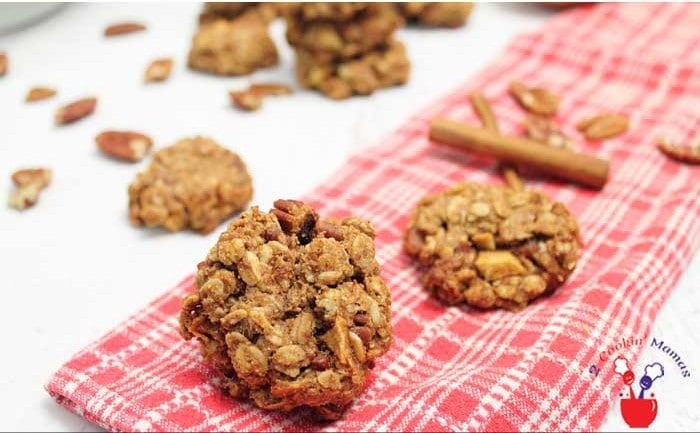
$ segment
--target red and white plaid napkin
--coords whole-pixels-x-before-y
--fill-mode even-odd
[[[65,407],[110,430],[490,430],[593,430],[599,427],[621,383],[609,365],[599,363],[600,350],[627,337],[647,335],[657,313],[700,243],[700,169],[669,161],[654,148],[656,135],[688,141],[700,128],[700,6],[677,4],[609,4],[581,7],[558,15],[539,32],[518,38],[499,59],[478,76],[410,120],[378,146],[352,157],[338,173],[306,197],[323,215],[358,215],[372,221],[377,231],[376,251],[393,298],[394,345],[377,363],[368,386],[342,420],[329,424],[313,424],[303,410],[287,414],[263,411],[247,403],[227,398],[209,380],[213,372],[202,362],[195,342],[183,342],[176,329],[182,295],[193,290],[192,276],[78,354],[51,378],[46,389]],[[417,270],[401,248],[402,231],[418,198],[463,180],[500,183],[495,163],[428,142],[429,120],[438,115],[476,123],[467,95],[478,88],[491,100],[503,131],[516,133],[525,113],[508,97],[507,88],[511,79],[544,86],[563,96],[558,118],[571,136],[578,136],[573,125],[583,117],[605,111],[622,111],[631,117],[631,129],[622,137],[599,143],[581,141],[583,150],[612,160],[611,180],[601,193],[541,178],[526,181],[567,205],[580,222],[585,247],[576,272],[565,286],[519,313],[499,311],[481,312],[436,303],[421,287]],[[625,352],[633,361],[639,354],[639,345]],[[587,371],[593,363],[602,370],[597,378]]]

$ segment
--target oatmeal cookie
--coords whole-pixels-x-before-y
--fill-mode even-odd
[[[268,31],[267,26],[261,19],[249,15],[245,15],[231,21],[220,19],[201,26],[194,37],[188,59],[189,68],[219,75],[244,75],[252,73],[257,69],[275,65],[278,61],[278,53]]]
[[[275,19],[279,14],[278,8],[275,3],[247,2],[206,2],[199,17],[199,21],[200,25],[208,24],[219,19],[232,20],[237,18],[243,15],[250,14],[256,15],[268,23]]]
[[[198,267],[195,292],[184,299],[180,320],[182,336],[186,339],[197,338],[205,361],[214,366],[219,375],[220,385],[233,397],[250,399],[261,408],[288,411],[301,406],[311,407],[324,418],[336,420],[362,390],[373,361],[388,350],[391,342],[390,294],[380,276],[373,243],[374,233],[370,223],[353,217],[340,220],[320,219],[312,208],[299,201],[279,200],[268,214],[254,206],[232,222]]]
[[[466,303],[474,307],[485,309],[500,308],[519,310],[539,296],[550,294],[566,280],[576,266],[580,244],[578,225],[574,218],[561,203],[550,201],[545,195],[531,190],[517,191],[508,188],[471,183],[464,183],[437,194],[427,196],[419,202],[405,234],[404,243],[405,252],[416,258],[425,268],[423,283],[429,291],[448,304]]]
[[[408,80],[410,73],[410,63],[407,57],[403,44],[395,40],[390,40],[387,45],[353,60],[341,62],[318,63],[313,54],[301,49],[296,49],[297,59],[296,71],[298,80],[305,88],[317,88],[326,95],[334,99],[344,99],[356,94],[367,95],[380,88],[403,84]]]
[[[426,26],[437,27],[457,28],[463,26],[471,13],[474,3],[466,2],[405,2],[398,4],[399,10],[406,19]]]
[[[286,36],[289,43],[293,46],[314,54],[318,57],[335,60],[349,59],[368,52],[385,43],[402,23],[402,19],[393,6],[385,3],[370,3],[366,8],[350,21],[308,21],[294,17],[288,18]]]
[[[188,227],[203,234],[209,233],[225,219],[244,208],[252,197],[252,182],[244,163],[238,155],[222,147],[212,140],[204,137],[185,138],[155,153],[151,165],[137,176],[129,187],[129,218],[134,226],[161,226],[171,231],[177,231]]]

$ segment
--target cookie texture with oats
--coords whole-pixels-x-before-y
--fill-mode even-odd
[[[448,304],[464,303],[480,309],[502,308],[510,310],[519,310],[538,297],[553,293],[568,277],[574,269],[579,255],[580,243],[578,224],[563,204],[552,201],[543,194],[531,190],[515,191],[509,188],[472,183],[464,183],[437,194],[429,195],[421,200],[415,210],[405,233],[404,248],[407,253],[416,258],[424,268],[422,280],[426,288],[438,298]]]
[[[319,218],[312,208],[299,201],[277,200],[274,209],[266,213],[254,206],[230,224],[198,268],[195,292],[184,299],[180,320],[182,336],[186,339],[197,338],[205,361],[216,369],[220,386],[233,397],[250,399],[261,408],[288,411],[298,407],[312,407],[321,418],[337,419],[363,389],[369,371],[375,359],[387,351],[391,343],[390,294],[380,276],[373,243],[374,233],[370,224],[355,217],[339,220]]]
[[[352,60],[339,62],[326,59],[321,60],[313,53],[300,48],[296,49],[297,60],[296,69],[297,79],[303,87],[318,89],[327,96],[333,99],[346,99],[355,94],[360,95],[368,95],[381,88],[404,84],[409,80],[411,66],[402,43],[394,39],[390,39],[386,45]]]
[[[129,217],[133,225],[150,227],[161,226],[170,231],[175,231],[190,228],[203,234],[209,233],[225,219],[245,208],[252,196],[253,191],[251,178],[244,163],[237,154],[226,149],[211,139],[203,137],[193,137],[184,139],[155,153],[150,166],[136,176],[129,188]]]
[[[304,50],[313,54],[316,59],[330,59],[338,61],[354,59],[381,46],[391,37],[395,30],[403,24],[403,20],[392,5],[385,3],[367,3],[362,11],[350,20],[342,21],[320,20],[308,20],[295,15],[287,17],[287,23],[286,38],[291,45]],[[310,5],[301,6],[300,12],[308,9]]]
[[[218,19],[202,25],[193,38],[192,45],[188,58],[188,66],[193,69],[218,75],[247,75],[258,69],[275,65],[278,61],[278,52],[269,34],[265,21],[255,15],[244,15],[233,20]]]

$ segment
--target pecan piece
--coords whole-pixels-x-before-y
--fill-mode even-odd
[[[524,124],[526,131],[528,137],[534,140],[553,147],[569,149],[573,147],[572,141],[569,137],[565,136],[556,123],[549,118],[542,116],[528,116]]]
[[[109,37],[122,35],[137,32],[146,30],[146,26],[142,24],[133,22],[124,22],[110,25],[104,30],[104,36]]]
[[[233,105],[243,110],[249,111],[253,111],[258,109],[262,106],[263,98],[267,96],[274,96],[287,95],[293,93],[293,89],[287,85],[276,83],[260,83],[256,84],[251,84],[246,90],[232,91],[229,92],[230,99]]]
[[[604,114],[582,120],[577,125],[577,129],[583,133],[588,140],[600,140],[615,137],[627,131],[629,124],[627,116],[620,114]]]
[[[529,88],[519,82],[512,82],[510,86],[510,93],[518,102],[523,108],[535,114],[550,116],[555,114],[558,108],[559,103],[559,99],[555,94],[544,88]]]
[[[52,88],[46,87],[38,86],[29,90],[25,97],[25,102],[30,102],[42,100],[52,97],[56,94],[56,90]]]
[[[84,98],[68,104],[56,110],[55,115],[55,124],[60,125],[71,123],[81,119],[93,113],[97,103],[97,99],[93,97],[88,98]]]
[[[173,65],[173,60],[170,58],[160,58],[152,61],[148,66],[144,74],[145,82],[159,82],[164,81],[168,79],[171,73]]]
[[[312,369],[320,371],[327,370],[330,366],[330,358],[328,354],[324,352],[319,352],[313,360],[312,360],[310,365]]]
[[[248,90],[252,92],[258,93],[267,96],[275,96],[293,94],[293,89],[289,86],[284,84],[278,83],[261,83],[251,84]]]
[[[338,241],[342,241],[344,238],[342,227],[326,220],[324,220],[319,222],[318,227],[318,232],[324,234],[327,238],[332,238]]]
[[[8,204],[17,209],[22,210],[33,205],[37,202],[39,194],[50,182],[52,173],[50,169],[42,168],[32,168],[28,169],[20,169],[13,173],[11,177],[18,189],[9,197]]]
[[[96,136],[95,140],[99,149],[104,153],[112,157],[127,161],[138,162],[148,153],[152,146],[152,142],[151,138],[141,133],[129,131],[105,131]]]
[[[6,53],[2,52],[0,52],[0,76],[2,76],[6,74],[8,69],[8,58]]]
[[[677,161],[688,164],[700,164],[700,141],[697,142],[690,146],[667,142],[665,139],[657,139],[657,148],[666,156]]]
[[[315,212],[308,206],[301,202],[294,200],[275,200],[274,207],[270,212],[275,215],[283,231],[287,234],[296,234],[299,242],[303,245],[309,244],[315,235],[315,228],[318,218]]]
[[[349,330],[359,337],[362,342],[365,346],[369,345],[369,343],[371,339],[372,332],[371,331],[368,327],[364,326],[356,326],[358,327],[353,327]]]
[[[258,109],[262,106],[262,101],[263,97],[261,94],[247,90],[242,91],[230,91],[229,96],[232,103],[234,105],[240,109],[247,111],[254,111]]]
[[[366,325],[369,321],[369,317],[367,313],[363,311],[359,311],[354,315],[353,320],[355,324],[362,326]]]

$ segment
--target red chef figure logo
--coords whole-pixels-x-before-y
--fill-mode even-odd
[[[629,392],[629,396],[621,399],[620,405],[622,416],[629,427],[634,428],[644,428],[649,427],[656,417],[657,413],[658,405],[653,393],[648,395],[649,398],[645,398],[645,393],[650,390],[654,382],[664,375],[664,370],[662,365],[657,362],[647,365],[644,370],[644,374],[639,381],[640,392],[636,398],[632,385],[635,379],[635,375],[630,368],[628,360],[620,355],[615,361],[615,372],[622,376],[623,382],[627,387]]]

